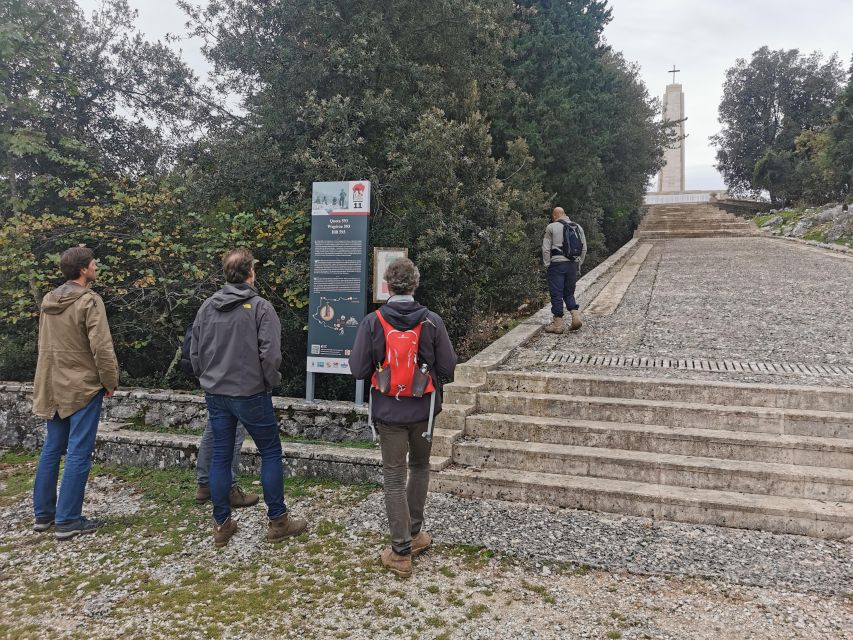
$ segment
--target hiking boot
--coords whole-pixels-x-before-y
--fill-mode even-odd
[[[223,523],[219,526],[214,520],[213,533],[213,538],[215,547],[220,548],[225,546],[238,529],[236,522],[230,517]]]
[[[195,496],[195,500],[197,504],[201,505],[210,500],[211,498],[210,490],[208,485],[199,484]]]
[[[271,543],[279,542],[288,537],[296,536],[304,532],[307,526],[307,522],[303,519],[289,517],[289,514],[286,513],[281,516],[273,520],[269,521],[267,534],[266,535],[266,540]]]
[[[432,543],[432,538],[430,534],[423,530],[422,529],[419,533],[412,537],[411,544],[411,556],[416,557],[426,550]]]
[[[256,505],[259,501],[259,497],[257,494],[247,493],[238,485],[234,485],[230,492],[229,498],[231,507],[236,508],[243,508]]]
[[[102,521],[81,517],[78,521],[66,524],[57,524],[55,527],[55,535],[57,540],[66,540],[74,537],[78,535],[93,533],[104,524]]]
[[[563,317],[553,316],[552,322],[544,328],[544,332],[548,333],[559,334],[563,333],[564,329],[563,324]]]
[[[571,322],[569,327],[569,331],[576,331],[582,327],[582,322],[581,315],[579,310],[570,310],[571,318]]]
[[[402,555],[398,554],[391,548],[387,548],[381,554],[381,561],[383,565],[398,577],[407,578],[412,575],[412,554]]]
[[[45,532],[49,530],[54,524],[54,518],[46,518],[42,519],[36,518],[32,529],[36,532]]]

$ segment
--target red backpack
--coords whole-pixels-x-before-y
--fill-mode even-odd
[[[371,380],[372,386],[384,395],[393,397],[398,400],[403,397],[421,397],[427,393],[434,392],[435,388],[426,363],[418,364],[418,348],[423,322],[408,330],[397,330],[385,320],[378,309],[376,313],[384,332],[386,350],[385,359],[377,368]]]
[[[389,324],[378,309],[376,315],[383,329],[386,348],[385,359],[375,370],[370,385],[384,395],[393,397],[399,401],[404,397],[419,398],[431,392],[430,412],[427,431],[422,434],[431,443],[436,390],[427,363],[418,363],[418,349],[423,322],[408,330],[398,330]],[[368,416],[368,423],[376,439],[372,418],[372,395]]]

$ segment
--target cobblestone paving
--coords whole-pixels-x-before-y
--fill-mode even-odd
[[[853,260],[843,254],[809,251],[791,244],[763,238],[658,240],[614,314],[602,317],[588,316],[581,332],[556,336],[544,334],[512,356],[502,368],[650,377],[666,377],[835,386],[853,386],[853,376],[831,376],[743,372],[711,372],[670,369],[628,369],[541,362],[550,352],[635,356],[835,365],[853,365]]]

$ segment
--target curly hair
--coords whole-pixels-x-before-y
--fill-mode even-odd
[[[384,277],[388,284],[389,289],[392,294],[399,295],[412,295],[419,285],[420,275],[419,270],[411,260],[402,256],[390,263],[385,272]]]
[[[231,250],[225,253],[222,258],[223,271],[227,282],[236,284],[243,283],[250,277],[253,269],[255,260],[251,252],[247,249],[240,247]]]

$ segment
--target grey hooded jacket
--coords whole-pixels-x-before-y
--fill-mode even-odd
[[[282,360],[281,347],[281,323],[271,303],[258,295],[257,291],[249,284],[228,284],[203,303],[197,314],[193,325],[190,355],[193,370],[202,388],[208,393],[230,396],[249,396],[274,389],[282,381],[279,369]]]

